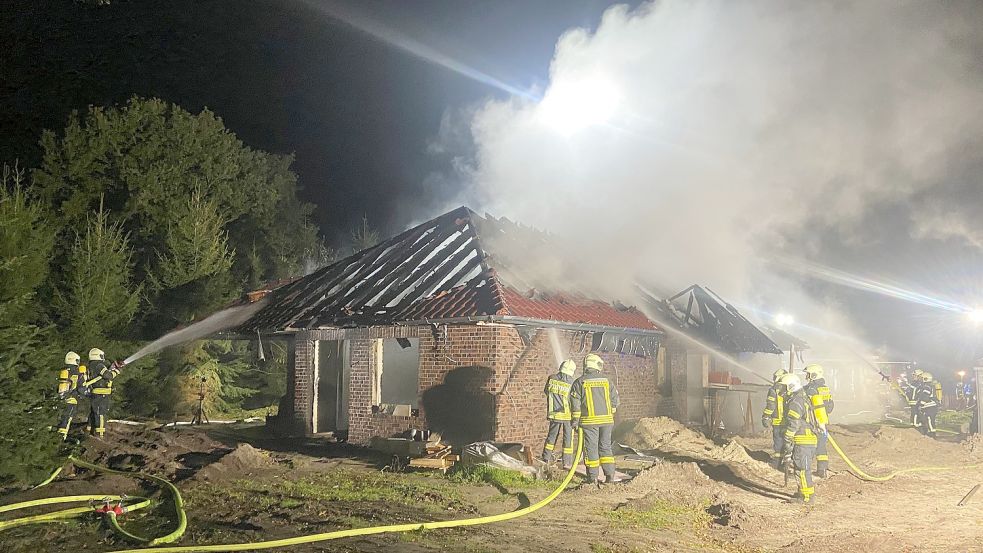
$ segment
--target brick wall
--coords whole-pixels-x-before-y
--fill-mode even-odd
[[[295,366],[287,369],[292,382],[288,389],[286,417],[294,434],[310,433],[313,395],[313,346],[315,340],[349,340],[350,369],[349,390],[349,442],[366,445],[373,436],[392,436],[414,428],[438,431],[451,441],[460,443],[484,439],[521,442],[536,447],[545,439],[545,403],[542,390],[549,375],[558,370],[549,330],[536,330],[528,347],[513,326],[496,324],[478,325],[443,325],[435,330],[428,326],[401,326],[309,331],[296,335],[294,349]],[[400,417],[372,411],[372,378],[375,362],[374,339],[396,337],[419,337],[420,351],[419,386],[419,412],[417,416]],[[622,399],[616,420],[621,421],[654,415],[658,402],[656,359],[616,354],[603,354],[607,374],[615,383]],[[592,341],[591,333],[556,330],[555,341],[580,367]]]
[[[511,374],[511,380],[497,400],[496,440],[519,442],[539,448],[546,437],[546,409],[543,388],[549,376],[558,370],[549,330],[537,330],[530,346],[526,346],[514,330],[510,329],[501,337],[499,362],[496,378],[504,384]],[[621,403],[616,416],[616,423],[654,415],[658,399],[656,357],[647,358],[611,353],[600,354],[605,361],[605,372],[618,389]],[[588,352],[593,339],[590,333],[554,330],[559,349],[578,363],[578,377],[582,371],[583,359]]]

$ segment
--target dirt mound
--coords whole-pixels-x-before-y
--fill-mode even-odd
[[[195,478],[205,480],[216,480],[231,475],[239,477],[248,475],[257,471],[274,465],[275,463],[268,454],[247,444],[240,444],[235,449],[221,457],[216,462],[209,464],[195,474]]]
[[[707,437],[684,426],[677,421],[666,417],[642,418],[621,442],[643,451],[654,451],[676,456],[681,456],[694,461],[713,461],[740,465],[755,473],[769,476],[775,471],[767,464],[753,459],[748,453],[745,447],[736,441],[729,441],[725,446],[719,446]]]

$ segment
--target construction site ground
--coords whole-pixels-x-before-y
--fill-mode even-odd
[[[783,474],[767,465],[771,436],[712,440],[667,418],[644,419],[621,434],[620,442],[660,459],[654,462],[620,460],[625,472],[636,475],[631,481],[597,488],[574,484],[549,506],[524,518],[485,526],[361,537],[286,548],[282,551],[448,551],[471,552],[585,551],[600,552],[667,551],[947,551],[983,551],[983,492],[957,506],[974,485],[983,481],[983,468],[905,474],[883,483],[865,482],[850,474],[834,453],[830,477],[817,481],[817,504],[810,506],[788,504],[795,485],[784,486]],[[558,481],[535,482],[475,471],[446,476],[433,472],[394,473],[383,469],[388,460],[363,449],[318,439],[284,440],[270,436],[261,425],[230,425],[160,430],[148,427],[113,425],[106,442],[86,441],[85,459],[116,468],[145,471],[171,478],[185,495],[189,529],[179,544],[213,544],[261,541],[354,527],[462,518],[510,511],[545,497]],[[957,466],[983,463],[983,440],[949,435],[934,441],[911,429],[878,424],[832,426],[832,435],[860,467],[875,476],[914,466]],[[76,522],[15,528],[0,534],[0,551],[97,552],[133,547],[93,517]],[[94,493],[142,495],[155,492],[132,478],[69,471],[55,482],[37,490],[6,495],[0,504],[42,497]],[[157,536],[173,527],[167,502],[120,518],[131,532]]]

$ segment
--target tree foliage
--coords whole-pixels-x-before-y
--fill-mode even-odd
[[[59,442],[53,433],[43,430],[55,420],[56,407],[44,391],[55,383],[57,374],[49,371],[56,355],[49,348],[51,332],[38,326],[40,315],[34,308],[37,290],[45,280],[54,234],[40,206],[27,198],[22,185],[24,176],[17,168],[4,165],[0,185],[0,379],[3,383],[0,393],[0,487],[19,482],[29,482],[52,469]]]
[[[223,230],[225,222],[222,218],[214,201],[205,197],[200,187],[196,186],[182,209],[174,213],[172,220],[167,225],[164,240],[164,252],[157,251],[157,267],[152,274],[155,288],[162,289],[176,288],[197,280],[227,271],[232,267],[234,252],[229,249],[227,231]],[[263,270],[260,266],[254,270]]]
[[[41,165],[33,174],[36,191],[46,204],[62,214],[63,222],[82,220],[102,203],[130,236],[135,255],[135,278],[152,282],[145,311],[138,314],[148,337],[212,310],[238,293],[244,285],[298,274],[317,245],[317,231],[309,221],[311,206],[298,200],[296,175],[289,169],[293,158],[249,149],[208,109],[195,115],[163,100],[134,98],[123,107],[91,108],[84,114],[73,113],[63,133],[45,132],[41,141],[43,156]],[[192,297],[196,304],[192,310],[187,307]]]
[[[141,287],[132,285],[132,271],[133,261],[128,238],[119,222],[110,224],[108,214],[100,207],[99,211],[89,217],[83,233],[77,233],[65,267],[66,280],[57,292],[54,301],[57,311],[56,316],[67,330],[67,334],[79,344],[93,344],[111,335],[120,335],[127,324],[132,321],[139,304]]]

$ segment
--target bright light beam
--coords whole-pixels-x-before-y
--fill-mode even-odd
[[[426,62],[448,69],[467,78],[493,87],[511,95],[537,101],[542,98],[526,90],[520,89],[474,68],[408,36],[362,14],[355,12],[348,6],[332,2],[319,2],[312,0],[304,0],[305,4],[318,11],[357,30]]]
[[[961,313],[973,313],[973,309],[947,300],[930,296],[891,284],[856,275],[801,259],[775,258],[773,261],[802,275],[817,279],[906,301],[949,311]],[[980,321],[983,322],[983,311],[980,311]]]

